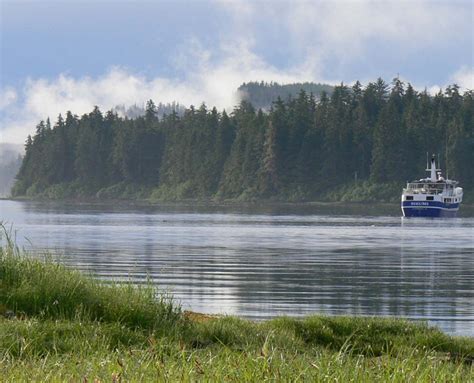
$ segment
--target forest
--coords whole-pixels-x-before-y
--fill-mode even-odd
[[[474,181],[474,91],[461,92],[457,85],[452,85],[434,95],[424,91],[420,92],[396,78],[390,84],[379,79],[364,86],[358,82],[350,87],[344,84],[336,85],[330,94],[323,91],[317,95],[301,90],[295,97],[277,98],[266,112],[244,99],[231,111],[219,111],[204,104],[196,108],[191,106],[182,113],[172,112],[159,117],[155,103],[148,100],[144,115],[133,118],[119,116],[116,111],[101,112],[97,106],[89,113],[79,117],[70,112],[58,117],[56,122],[42,121],[36,126],[36,134],[26,139],[25,154],[11,194],[15,197],[129,199],[173,200],[196,199],[209,199],[248,201],[260,199],[286,201],[398,201],[404,182],[425,176],[426,152],[440,154],[441,166],[451,179],[458,179],[471,200]]]

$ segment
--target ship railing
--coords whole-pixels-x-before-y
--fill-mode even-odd
[[[403,193],[414,194],[424,194],[437,195],[441,194],[446,193],[445,189],[437,188],[406,188],[402,190],[405,192]]]
[[[424,183],[408,183],[406,188],[403,189],[405,193],[414,194],[428,194],[435,195],[444,194],[448,194],[452,193],[452,187],[447,186],[446,184]]]

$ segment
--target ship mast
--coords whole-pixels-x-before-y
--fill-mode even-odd
[[[437,171],[441,171],[441,169],[437,169],[436,166],[435,156],[433,153],[431,160],[431,164],[430,168],[427,168],[426,171],[430,172],[430,178],[431,182],[435,182],[438,180]]]

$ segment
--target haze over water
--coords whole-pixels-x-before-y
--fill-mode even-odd
[[[451,334],[474,336],[474,219],[465,208],[464,217],[444,220],[426,219],[401,219],[398,207],[367,209],[353,206],[296,206],[286,205],[261,207],[247,206],[228,208],[218,207],[165,206],[148,208],[55,204],[32,202],[0,201],[0,221],[15,225],[19,245],[38,250],[49,249],[57,252],[63,262],[102,278],[143,282],[148,278],[173,294],[185,309],[209,313],[223,313],[258,319],[282,315],[298,316],[312,314],[401,316],[417,320],[426,320]]]

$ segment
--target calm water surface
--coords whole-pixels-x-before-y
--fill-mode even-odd
[[[396,207],[367,211],[355,206],[287,206],[257,207],[247,206],[238,208],[169,206],[148,208],[55,204],[28,202],[0,201],[0,220],[14,224],[18,242],[28,248],[56,250],[63,262],[106,279],[144,281],[148,278],[171,292],[184,308],[207,313],[224,313],[259,319],[280,315],[300,316],[309,314],[401,316],[417,320],[426,320],[453,334],[474,336],[474,217],[465,217],[446,220],[424,219],[402,219]]]

